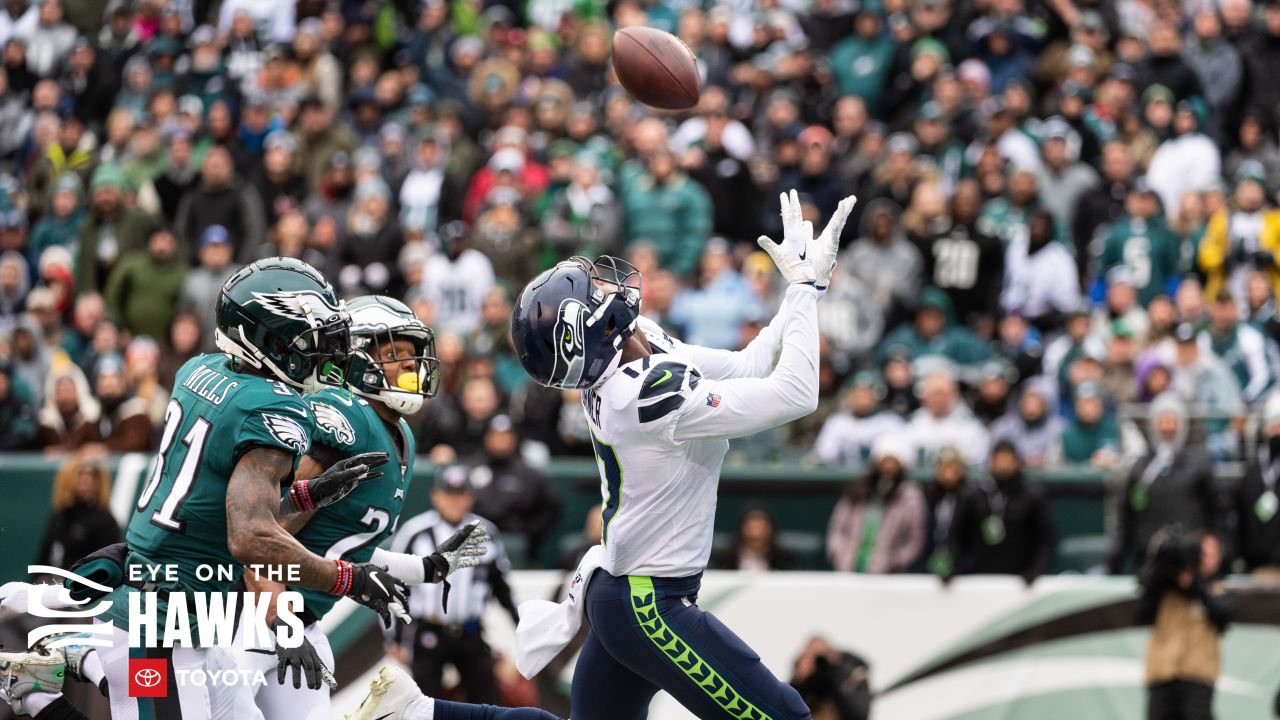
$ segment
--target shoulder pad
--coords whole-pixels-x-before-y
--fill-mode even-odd
[[[695,389],[700,381],[701,375],[696,368],[678,361],[664,361],[653,365],[642,378],[638,397],[641,402],[638,407],[639,421],[645,423],[661,419],[675,410],[683,403],[685,390]]]

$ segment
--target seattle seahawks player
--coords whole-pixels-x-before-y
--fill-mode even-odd
[[[321,475],[326,469],[348,459],[375,455],[395,457],[377,476],[358,485],[339,501],[316,509],[305,485],[294,484],[285,498],[298,511],[280,520],[308,550],[324,557],[384,566],[406,583],[443,582],[451,571],[476,565],[485,553],[488,537],[483,528],[466,526],[427,557],[390,552],[378,547],[396,528],[412,475],[416,444],[405,416],[415,414],[438,387],[439,363],[435,356],[433,334],[401,301],[382,296],[366,296],[350,301],[352,355],[346,388],[327,387],[305,397],[317,421],[310,448],[300,461],[296,476],[303,479]],[[305,643],[294,649],[277,648],[276,659],[251,650],[239,652],[236,664],[242,669],[276,670],[276,681],[257,687],[256,704],[268,720],[327,720],[330,716],[330,689],[321,678],[335,663],[327,640],[317,623],[333,606],[338,598],[317,590],[301,588],[305,604],[300,615],[305,626]],[[257,592],[278,592],[284,589],[281,584],[246,574],[246,585]],[[293,668],[292,688],[286,681],[288,669]],[[242,616],[242,627],[253,619]]]
[[[246,565],[296,568],[301,586],[350,597],[382,614],[387,620],[407,604],[404,584],[380,566],[322,557],[310,552],[279,524],[281,483],[290,477],[300,456],[308,451],[315,418],[299,392],[341,383],[348,352],[349,313],[317,270],[295,259],[272,258],[255,262],[233,275],[221,289],[216,314],[216,342],[222,353],[194,357],[177,372],[158,455],[127,529],[125,549],[103,553],[146,578],[148,566],[174,568],[177,580],[162,576],[134,582],[126,570],[124,583],[103,597],[112,603],[103,618],[111,624],[112,646],[77,658],[81,675],[98,685],[105,674],[114,719],[208,717],[211,709],[226,704],[209,686],[177,683],[174,668],[231,669],[229,654],[216,648],[130,649],[128,629],[129,594],[142,590],[158,592],[158,617],[163,618],[176,595],[226,593]],[[304,495],[314,488],[317,505],[330,501],[369,478],[376,459],[360,458],[339,464],[299,489]],[[129,698],[128,656],[162,657],[169,665],[167,698]],[[42,718],[82,718],[60,695],[42,692],[34,682],[7,694],[15,710]],[[24,676],[23,659],[2,658],[10,678]],[[225,568],[232,578],[217,571],[206,577],[198,569],[211,566]]]
[[[857,199],[845,198],[820,236],[803,220],[796,191],[781,196],[784,237],[780,244],[762,236],[759,240],[789,283],[779,314],[743,351],[732,352],[696,347],[670,337],[640,313],[640,278],[633,267],[615,258],[572,258],[539,275],[524,288],[512,316],[512,335],[518,357],[531,378],[546,386],[580,389],[602,479],[603,510],[602,567],[590,578],[584,603],[591,630],[576,665],[571,702],[573,720],[640,720],[657,690],[665,690],[700,719],[799,720],[811,715],[795,689],[777,679],[742,640],[695,602],[711,548],[719,471],[731,438],[746,436],[811,414],[818,401],[818,337],[815,302],[829,283],[843,226]]]

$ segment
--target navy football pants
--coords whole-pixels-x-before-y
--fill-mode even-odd
[[[720,621],[695,605],[702,575],[676,579],[635,576],[615,577],[600,569],[592,577],[587,589],[586,612],[591,629],[577,662],[572,685],[571,720],[645,720],[652,697],[660,690],[666,691],[701,720],[810,720],[811,714],[795,689],[777,679],[762,663],[758,655]]]

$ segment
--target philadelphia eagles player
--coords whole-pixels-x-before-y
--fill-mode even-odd
[[[435,356],[433,334],[401,301],[385,296],[365,296],[349,302],[351,356],[347,388],[327,387],[305,397],[317,421],[310,448],[298,464],[297,478],[315,477],[347,458],[374,455],[394,457],[375,478],[365,481],[336,503],[316,509],[296,484],[285,499],[298,511],[280,520],[307,549],[325,558],[382,565],[407,583],[442,582],[451,571],[476,565],[485,554],[488,537],[483,528],[469,525],[441,544],[439,550],[426,557],[390,552],[379,547],[395,530],[412,476],[416,445],[405,416],[415,414],[437,389],[439,364]],[[276,669],[276,681],[257,687],[256,704],[268,720],[328,720],[330,716],[330,688],[321,680],[326,670],[335,666],[332,651],[317,623],[334,605],[338,597],[303,587],[305,642],[296,649],[277,648],[276,658],[250,650],[238,652],[237,663],[240,669]],[[278,583],[246,574],[246,586],[260,592],[278,592],[285,588]],[[292,687],[286,682],[288,668],[294,669]]]
[[[175,567],[178,580],[169,582],[164,576],[139,582],[123,571],[124,583],[108,594],[112,647],[74,656],[73,669],[100,687],[105,674],[114,719],[205,717],[230,703],[209,686],[177,684],[174,668],[230,669],[229,653],[185,647],[131,651],[127,630],[129,594],[142,590],[159,592],[158,617],[163,619],[175,594],[226,593],[245,565],[295,568],[300,586],[349,597],[376,610],[387,622],[407,604],[404,584],[380,566],[325,558],[309,551],[279,524],[281,485],[291,477],[299,457],[308,451],[315,420],[301,393],[341,383],[348,352],[349,313],[317,270],[295,259],[272,258],[255,262],[233,275],[221,289],[216,314],[216,342],[222,353],[194,357],[178,371],[158,454],[128,527],[125,548],[108,548],[99,554],[146,577],[146,566]],[[58,694],[41,692],[36,670],[53,666],[30,659],[0,657],[7,697],[16,711],[43,719],[82,717]],[[317,506],[328,504],[369,478],[379,459],[357,456],[296,487],[291,495],[309,496]],[[141,653],[165,659],[170,666],[168,697],[154,700],[128,697],[128,655]],[[232,578],[216,572],[204,580],[196,571],[203,566],[226,567]]]
[[[783,242],[758,239],[789,283],[778,315],[743,351],[731,352],[683,344],[640,315],[640,279],[634,268],[615,258],[572,258],[539,275],[524,288],[512,316],[512,335],[519,360],[533,379],[546,386],[580,389],[601,475],[603,502],[603,565],[589,580],[584,603],[591,630],[576,664],[571,702],[573,720],[641,720],[657,690],[666,690],[699,719],[800,720],[811,716],[796,690],[776,678],[742,640],[695,602],[711,549],[719,472],[731,438],[751,435],[810,414],[817,407],[819,359],[816,302],[829,283],[843,226],[856,200],[843,199],[823,233],[815,238],[812,226],[803,219],[795,190],[782,197]]]

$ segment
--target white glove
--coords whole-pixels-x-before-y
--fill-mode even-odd
[[[856,205],[857,197],[852,195],[841,200],[823,232],[809,242],[807,257],[813,268],[815,279],[815,286],[820,289],[824,289],[828,286],[835,267],[843,229],[849,215]]]
[[[814,267],[807,257],[813,238],[812,224],[803,220],[797,191],[793,190],[780,195],[781,216],[783,229],[783,238],[780,244],[765,236],[760,236],[757,241],[759,246],[771,256],[784,278],[791,284],[801,283],[812,284],[817,280]]]

